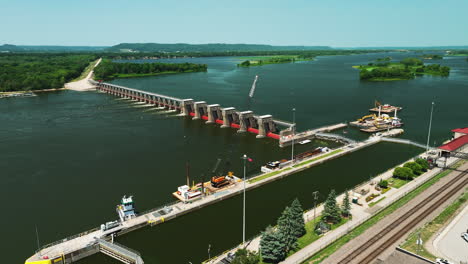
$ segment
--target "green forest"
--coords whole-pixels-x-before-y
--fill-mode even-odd
[[[399,62],[393,62],[385,61],[376,63],[372,62],[367,65],[352,66],[355,68],[360,69],[360,80],[377,81],[385,81],[406,80],[413,79],[417,76],[424,75],[424,74],[431,75],[443,76],[445,77],[450,75],[450,67],[437,64],[424,65],[423,61],[418,58],[406,58]]]
[[[114,62],[108,59],[105,59],[94,69],[95,79],[109,80],[115,78],[127,78],[134,77],[151,76],[163,74],[179,73],[196,72],[200,72],[207,71],[207,64],[179,63],[126,63]]]
[[[63,87],[65,83],[81,75],[82,71],[93,61],[98,57],[92,54],[28,54],[22,53],[20,54],[0,54],[0,92],[18,91],[37,90],[59,88]]]

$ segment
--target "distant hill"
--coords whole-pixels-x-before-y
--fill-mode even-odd
[[[411,47],[405,46],[394,46],[390,47],[391,46],[387,47],[343,47],[342,49],[363,50],[453,50],[468,49],[468,46],[409,46]]]
[[[23,51],[23,49],[17,46],[9,44],[5,44],[0,46],[0,52],[14,52]]]
[[[328,50],[333,48],[326,46],[277,46],[257,44],[225,44],[221,43],[205,44],[187,44],[183,43],[171,44],[149,43],[122,43],[106,49],[106,51],[115,52],[168,52],[172,53],[177,52],[229,52],[236,51],[234,52],[257,51],[275,51],[308,50]]]
[[[58,46],[36,45],[17,45],[5,44],[0,46],[0,52],[81,52],[100,51],[104,50],[109,47],[91,46]]]

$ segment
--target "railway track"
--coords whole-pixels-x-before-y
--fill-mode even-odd
[[[462,179],[468,174],[468,170],[465,170],[450,181],[439,188],[431,195],[419,203],[410,210],[401,216],[395,221],[388,225],[380,232],[368,240],[358,248],[353,251],[340,261],[337,263],[342,264],[349,263],[365,252],[369,248],[377,244],[381,241],[379,246],[365,256],[359,263],[362,264],[366,264],[370,263],[388,248],[400,239],[404,235],[436,209],[448,199],[465,186],[468,182],[468,178]],[[398,231],[382,242],[381,240],[394,229]],[[419,212],[420,213],[407,224],[402,225],[402,223]],[[437,200],[431,205],[420,212],[419,211],[429,204],[429,203],[437,198]],[[450,188],[455,185],[455,187],[450,189]],[[400,227],[400,230],[396,229]]]

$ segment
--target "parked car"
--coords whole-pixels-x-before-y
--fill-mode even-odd
[[[461,237],[466,241],[468,242],[468,233],[467,232],[463,232],[465,233],[462,233]]]
[[[453,264],[453,263],[445,259],[437,258],[436,261],[437,264]]]

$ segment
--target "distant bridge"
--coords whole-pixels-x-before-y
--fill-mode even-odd
[[[256,115],[251,111],[238,111],[233,107],[222,108],[219,104],[208,104],[204,101],[195,101],[192,99],[183,99],[145,91],[130,88],[112,84],[90,80],[91,84],[95,85],[97,90],[113,95],[121,97],[128,98],[154,105],[162,108],[175,110],[184,116],[189,116],[196,120],[198,119],[205,120],[207,124],[213,123],[220,124],[223,129],[229,127],[238,129],[238,132],[249,132],[257,134],[257,138],[269,137],[279,140],[282,134],[286,133],[290,133],[293,124],[282,120],[273,119],[272,115]],[[282,130],[278,127],[285,127]]]

